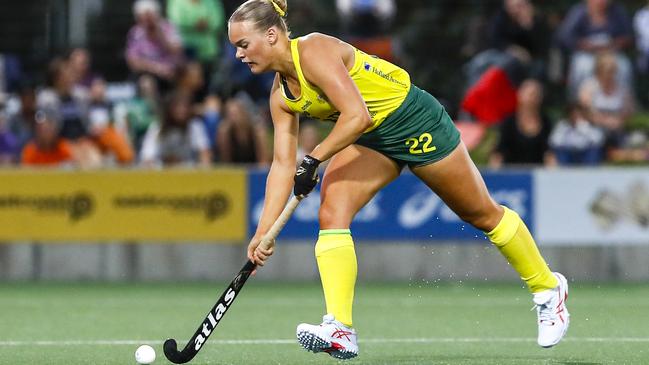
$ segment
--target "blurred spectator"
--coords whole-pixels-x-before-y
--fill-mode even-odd
[[[73,74],[69,65],[63,58],[54,58],[49,65],[49,82],[51,88],[41,90],[37,97],[37,104],[41,106],[45,105],[51,107],[57,108],[62,117],[60,134],[65,138],[71,140],[76,140],[87,136],[87,111],[83,102],[73,93],[74,85],[74,81]]]
[[[620,72],[619,77],[623,84],[627,86],[632,85],[631,78],[632,70],[630,62],[623,52],[629,49],[632,44],[633,33],[630,19],[624,7],[618,3],[607,0],[583,0],[582,2],[573,6],[559,28],[558,33],[558,39],[562,46],[571,54],[568,78],[569,97],[573,99],[582,81],[592,75],[594,69],[595,57],[598,52],[607,51],[615,52]]]
[[[191,108],[191,100],[185,95],[177,93],[172,93],[165,99],[162,123],[154,123],[150,125],[143,140],[140,161],[144,164],[149,166],[183,164],[191,165],[196,164],[206,167],[211,164],[211,157],[208,138],[203,124],[199,119],[192,117]]]
[[[559,165],[595,165],[601,163],[604,159],[604,147],[605,139],[604,132],[585,118],[585,112],[582,106],[577,103],[573,103],[568,108],[567,118],[559,121],[554,127],[549,138],[549,143]]]
[[[507,50],[512,53],[525,53],[524,57],[532,60],[532,76],[537,77],[544,77],[545,73],[545,63],[548,56],[549,45],[551,36],[545,19],[529,0],[504,0],[503,6],[491,21],[490,28],[491,47],[504,51]]]
[[[23,77],[21,66],[18,58],[14,55],[0,53],[0,98],[5,97],[5,95],[14,92],[19,86]]]
[[[304,120],[300,122],[298,138],[298,142],[297,157],[296,161],[298,162],[302,161],[305,156],[313,151],[317,145],[321,142],[321,136],[315,121],[309,120]]]
[[[257,105],[268,105],[268,96],[275,76],[273,73],[253,74],[247,66],[235,57],[236,49],[228,41],[224,48],[224,55],[221,59],[221,63],[215,76],[213,92],[225,99],[233,96],[239,92],[243,91],[253,99]]]
[[[649,107],[649,1],[648,4],[637,12],[634,17],[634,24],[636,39],[638,70],[643,75],[640,85],[640,99],[645,105]]]
[[[92,71],[91,66],[91,58],[87,49],[83,48],[74,48],[67,58],[68,67],[69,66],[74,85],[74,94],[86,100],[92,83],[99,75]]]
[[[34,116],[36,112],[36,90],[31,84],[23,84],[20,88],[18,95],[20,102],[20,106],[17,112],[10,116],[9,123],[9,127],[14,136],[16,137],[18,145],[17,155],[15,157],[15,161],[20,161],[20,154],[25,145],[32,139],[34,131]]]
[[[487,126],[500,123],[514,112],[517,106],[517,95],[518,88],[522,81],[526,79],[528,73],[529,57],[522,52],[512,53],[508,50],[504,52],[494,49],[489,49],[478,54],[463,68],[467,77],[469,85],[461,102],[461,115],[462,119],[474,119]]]
[[[202,107],[201,105],[206,95],[204,91],[204,77],[199,63],[191,61],[183,64],[184,65],[179,66],[176,72],[176,92],[180,93],[190,98],[193,105],[193,110],[196,114],[200,114]]]
[[[271,160],[268,143],[268,132],[261,120],[255,120],[254,114],[249,110],[254,110],[253,103],[240,95],[226,101],[224,108],[224,117],[219,126],[217,137],[217,142],[219,153],[219,161],[227,163],[255,163],[259,165],[268,165]]]
[[[151,125],[159,120],[159,95],[155,79],[149,75],[141,75],[137,80],[137,93],[135,97],[129,100],[126,104],[126,119],[128,127],[128,132],[135,151],[139,152],[141,148],[143,138],[148,129]]]
[[[61,126],[61,116],[57,110],[52,108],[46,108],[42,108],[35,114],[34,135],[33,139],[24,148],[22,152],[22,164],[27,165],[62,165],[74,163],[74,158],[73,147],[63,138],[58,134]]]
[[[0,166],[13,164],[19,146],[17,137],[11,132],[9,124],[8,116],[5,110],[4,100],[0,99]]]
[[[219,54],[222,41],[225,22],[225,18],[223,6],[221,0],[168,0],[167,7],[167,15],[169,19],[177,28],[181,34],[182,40],[186,55],[191,59],[197,60],[202,67],[203,76],[206,86],[210,82],[214,65]]]
[[[87,168],[100,167],[102,160],[98,148],[90,138],[88,131],[87,106],[83,102],[73,95],[74,82],[73,75],[68,63],[62,59],[54,59],[50,64],[50,68],[49,72],[52,89],[46,89],[41,91],[37,97],[37,105],[40,107],[46,107],[55,109],[60,118],[60,123],[58,133],[61,137],[67,140],[72,146],[75,156],[82,168]]]
[[[128,142],[127,138],[116,129],[113,124],[114,120],[113,115],[113,105],[106,98],[106,88],[105,81],[101,78],[95,78],[90,87],[89,102],[89,129],[91,137],[106,157],[113,158],[121,164],[128,164],[134,160],[134,153],[132,148]]]
[[[607,52],[598,55],[596,63],[595,76],[583,83],[579,96],[580,101],[585,107],[588,113],[588,117],[594,124],[599,126],[604,130],[606,137],[607,159],[614,162],[643,161],[647,159],[647,152],[643,147],[638,145],[626,130],[626,125],[635,108],[633,95],[630,89],[621,84],[616,76],[618,68],[614,54]]]
[[[346,30],[354,37],[375,37],[387,31],[393,19],[396,12],[396,5],[394,0],[336,0],[336,8]]]
[[[551,165],[555,162],[553,156],[548,147],[548,139],[551,129],[551,124],[548,117],[541,110],[543,99],[543,86],[539,81],[532,79],[526,79],[518,89],[518,103],[516,113],[511,117],[506,119],[500,127],[500,140],[489,161],[491,167],[498,168],[505,164],[544,164]]]
[[[597,56],[594,76],[585,81],[579,91],[579,101],[586,109],[589,118],[594,124],[603,128],[606,132],[609,143],[615,146],[619,146],[623,143],[625,125],[634,108],[633,98],[629,88],[622,84],[617,77],[619,70],[614,52],[604,52]]]
[[[214,95],[209,95],[203,104],[203,109],[202,114],[204,125],[208,135],[210,150],[215,161],[218,159],[217,135],[219,126],[222,118],[221,114],[222,102],[218,96]]]
[[[138,0],[134,3],[133,10],[137,23],[130,29],[127,37],[126,58],[130,69],[136,75],[147,73],[153,75],[159,83],[161,88],[167,89],[175,76],[175,69],[179,64],[182,58],[182,47],[180,38],[175,27],[160,16],[160,6],[156,0]]]

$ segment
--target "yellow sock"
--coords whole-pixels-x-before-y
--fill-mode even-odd
[[[517,213],[503,206],[505,211],[502,219],[494,229],[486,234],[504,256],[527,284],[532,293],[554,288],[558,285],[558,281],[549,268],[539,251],[532,236],[524,223]]]
[[[349,229],[320,230],[318,241],[315,246],[315,251],[326,303],[327,313],[333,314],[336,319],[347,326],[352,327],[352,308],[357,270],[357,264],[353,241]]]

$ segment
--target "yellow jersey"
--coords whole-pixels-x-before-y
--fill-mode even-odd
[[[364,132],[368,132],[376,128],[394,111],[402,104],[408,94],[411,84],[409,74],[401,68],[377,57],[369,55],[359,50],[354,47],[354,65],[349,71],[349,75],[358,88],[373,121],[373,125]],[[340,114],[328,100],[326,95],[317,87],[306,80],[301,69],[298,48],[299,38],[290,40],[292,57],[297,71],[301,92],[300,96],[296,98],[291,95],[284,78],[280,76],[280,87],[287,106],[294,112],[316,119],[335,122]]]

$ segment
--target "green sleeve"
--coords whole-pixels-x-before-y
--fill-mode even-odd
[[[190,28],[194,26],[194,20],[188,17],[184,16],[185,13],[183,7],[182,1],[174,0],[168,0],[167,5],[167,16],[171,23],[175,25],[180,28]]]
[[[209,14],[208,18],[209,28],[212,31],[216,31],[220,32],[223,28],[225,21],[224,11],[222,3],[220,0],[209,0],[207,4],[208,4],[209,8]]]

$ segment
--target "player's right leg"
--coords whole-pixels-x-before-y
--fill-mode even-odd
[[[567,283],[561,274],[552,273],[539,251],[533,238],[525,224],[516,212],[508,208],[498,205],[491,197],[479,172],[470,158],[465,146],[461,143],[454,151],[443,159],[434,163],[416,167],[411,170],[423,181],[461,218],[484,232],[525,282],[533,295],[533,300],[538,310],[538,342],[540,346],[550,347],[560,342],[568,327],[568,313],[564,303],[567,296]]]
[[[352,308],[357,269],[355,250],[349,227],[354,216],[378,191],[398,176],[401,169],[395,162],[383,155],[366,147],[352,145],[337,154],[328,165],[324,176],[321,191],[321,204],[319,218],[321,230],[315,248],[315,252],[326,302],[327,314],[320,325],[300,324],[297,329],[298,340],[303,347],[312,352],[325,352],[336,358],[345,359],[355,357],[358,353],[355,331],[352,327]]]

